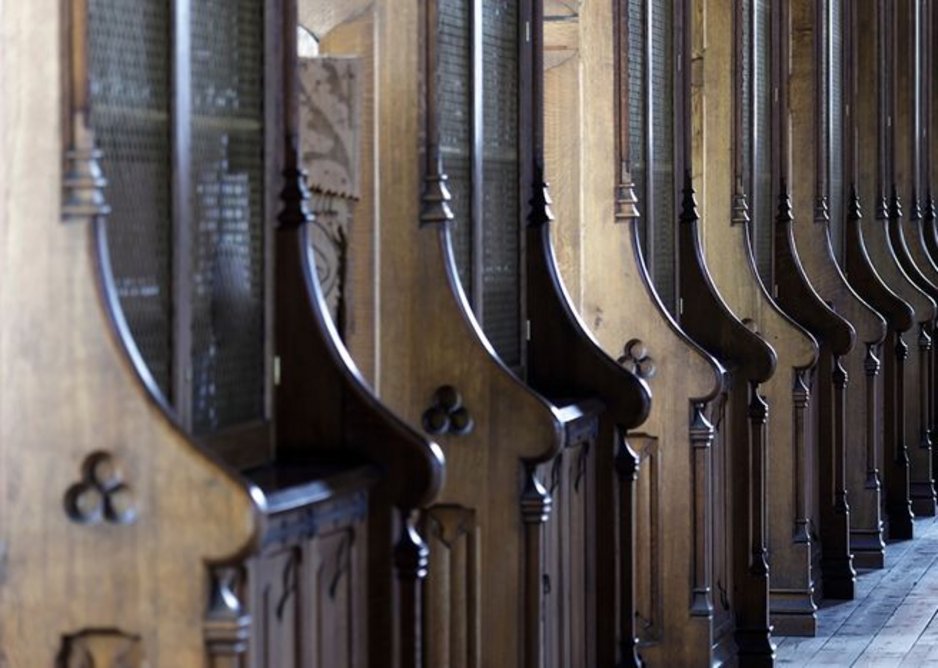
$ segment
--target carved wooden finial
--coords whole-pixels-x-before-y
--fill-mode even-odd
[[[816,198],[814,213],[814,222],[821,224],[830,222],[830,211],[827,195],[821,195]]]
[[[90,132],[84,131],[78,133],[74,143],[66,153],[66,160],[63,183],[62,220],[67,223],[76,222],[89,222],[111,213],[111,206],[107,203],[104,193],[107,183],[100,165],[102,152],[96,148]]]
[[[735,192],[733,197],[731,222],[733,225],[742,224],[748,224],[750,221],[748,199],[743,186],[741,177],[737,177]]]
[[[225,566],[211,568],[210,575],[211,583],[208,606],[203,624],[203,631],[206,647],[214,665],[226,665],[228,661],[236,661],[246,653],[250,637],[252,617],[245,610],[239,597],[238,592],[241,575],[238,568]]]
[[[900,220],[903,216],[901,200],[896,187],[895,183],[893,183],[891,189],[888,205],[888,215],[890,219],[896,220]]]
[[[550,495],[536,476],[536,472],[534,466],[526,466],[524,487],[521,497],[521,509],[523,524],[541,524],[547,521],[551,513],[553,501]]]
[[[530,200],[531,210],[528,221],[530,227],[539,227],[554,221],[555,219],[551,209],[552,202],[549,192],[549,187],[544,179],[543,166],[538,160],[534,170],[532,199]]]
[[[436,147],[430,147],[431,152],[435,153],[428,162],[428,170],[424,178],[424,189],[422,197],[422,209],[420,217],[420,225],[439,224],[445,224],[454,218],[450,204],[452,198],[447,186],[448,177],[443,170],[442,159]]]
[[[911,201],[909,213],[909,221],[921,221],[923,217],[923,212],[921,204],[917,195],[916,189],[913,187],[911,195]]]
[[[283,228],[294,228],[314,221],[315,216],[310,207],[311,194],[308,187],[306,171],[302,167],[290,166],[283,171],[284,186],[281,191],[280,196],[283,207],[278,217],[279,226]]]
[[[617,222],[623,222],[640,218],[640,213],[638,207],[638,199],[635,189],[635,184],[631,177],[630,170],[627,164],[624,161],[620,169],[621,177],[620,183],[616,187],[616,205],[615,218]]]
[[[792,207],[792,202],[788,191],[786,179],[782,179],[780,185],[780,190],[778,198],[777,216],[776,220],[778,224],[791,223],[794,221]]]
[[[876,203],[875,218],[878,220],[884,220],[888,219],[890,211],[890,205],[888,196],[883,192],[877,199]]]
[[[699,221],[698,209],[690,170],[686,170],[684,179],[683,194],[681,206],[681,213],[679,219],[681,223],[695,223]]]
[[[848,201],[847,216],[849,221],[858,221],[862,219],[862,208],[859,195],[855,184],[851,183]]]

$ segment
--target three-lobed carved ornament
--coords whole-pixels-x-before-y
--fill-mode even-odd
[[[462,396],[453,386],[445,385],[438,388],[434,393],[431,406],[423,414],[422,421],[424,429],[429,433],[435,435],[451,434],[458,435],[465,435],[472,431],[474,424],[471,416],[463,403]]]
[[[144,668],[147,664],[139,636],[130,635],[114,629],[103,629],[99,630],[85,630],[63,638],[61,650],[56,668]]]
[[[623,355],[618,358],[617,362],[632,373],[645,380],[651,379],[655,374],[657,369],[654,359],[650,356],[647,345],[639,339],[631,339],[625,345],[623,349]]]
[[[122,473],[112,454],[98,450],[87,457],[81,467],[80,480],[67,489],[64,499],[65,511],[72,520],[84,524],[99,524],[104,522],[114,524],[131,524],[137,516],[134,498],[131,488],[124,482]]]

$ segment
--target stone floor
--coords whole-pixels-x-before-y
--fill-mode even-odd
[[[778,664],[802,666],[938,666],[938,519],[916,519],[915,540],[894,543],[887,547],[886,568],[861,572],[858,577],[856,600],[844,602],[824,601],[819,612],[819,633],[815,638],[776,637]]]

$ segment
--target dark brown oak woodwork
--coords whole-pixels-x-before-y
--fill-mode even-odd
[[[795,211],[814,214],[788,223],[779,218],[786,229],[785,237],[796,244],[801,266],[819,296],[849,323],[850,330],[839,335],[812,327],[821,344],[818,380],[820,406],[818,412],[820,525],[824,597],[852,598],[853,582],[852,557],[868,566],[882,563],[884,547],[878,482],[868,486],[869,465],[879,447],[876,430],[867,428],[878,412],[870,394],[876,391],[877,376],[867,376],[865,365],[869,351],[881,344],[885,334],[885,322],[850,286],[835,259],[827,202],[829,195],[827,131],[822,125],[828,114],[821,105],[829,105],[825,77],[841,77],[841,73],[824,70],[824,49],[828,47],[827,21],[818,3],[795,0],[790,5],[788,21],[782,23],[789,40],[790,72],[781,77],[790,84],[782,89],[782,99],[789,112],[783,112],[781,133],[791,145],[806,146],[814,143],[819,147],[813,160],[798,161],[797,170],[784,163],[782,172],[791,174],[792,201]],[[786,288],[783,276],[777,275],[780,302],[795,316],[798,312],[799,294]],[[777,273],[787,264],[777,256]],[[777,253],[788,246],[788,241],[776,245]],[[855,344],[842,336],[855,333]]]
[[[831,32],[823,33],[828,24],[817,3],[794,0],[790,6],[789,34],[791,59],[788,95],[790,144],[800,146],[815,144],[819,147],[814,160],[802,160],[791,172],[792,201],[796,211],[814,211],[813,219],[796,220],[793,225],[794,237],[803,267],[817,293],[839,314],[849,321],[856,333],[855,346],[839,355],[822,354],[820,376],[832,375],[840,366],[847,377],[844,410],[848,418],[841,424],[842,434],[837,435],[832,404],[819,411],[821,438],[842,438],[838,445],[845,449],[842,459],[828,460],[834,476],[821,489],[836,490],[826,506],[828,511],[838,509],[837,494],[844,489],[849,506],[850,541],[848,546],[857,566],[869,567],[882,566],[885,545],[883,541],[878,457],[882,444],[877,397],[883,395],[882,380],[876,353],[885,338],[886,324],[882,317],[861,298],[846,279],[834,256],[832,238],[835,227],[828,215],[827,198],[831,196],[829,173],[828,129],[822,126],[829,114],[844,114],[842,109],[834,108],[829,98],[829,86],[843,86],[843,71],[824,70],[823,63],[833,68],[831,61],[824,58],[823,49],[838,47],[829,43]],[[835,19],[841,32],[843,20],[838,13]],[[836,385],[828,401],[836,398],[839,392]],[[835,593],[825,586],[824,595],[831,596]]]
[[[716,660],[729,661],[737,652],[741,660],[772,665],[774,654],[769,617],[769,576],[766,549],[766,406],[759,393],[760,384],[772,377],[777,359],[772,347],[734,316],[718,293],[710,275],[700,242],[699,219],[689,171],[685,180],[679,231],[680,269],[680,293],[683,304],[681,326],[702,346],[727,366],[722,400],[714,410],[713,421],[716,428],[712,470],[714,501],[713,574],[714,602],[713,655]]]
[[[732,3],[701,2],[692,4],[690,29],[693,35],[692,67],[701,69],[699,78],[692,70],[693,92],[691,123],[693,169],[707,170],[701,196],[703,247],[714,283],[734,314],[747,322],[770,343],[778,356],[778,370],[759,390],[765,394],[771,417],[768,422],[767,538],[772,572],[772,619],[778,633],[814,634],[816,621],[811,560],[809,477],[814,453],[813,430],[810,419],[810,377],[818,356],[815,339],[786,315],[771,297],[756,272],[745,211],[747,195],[736,176],[733,145],[715,141],[715,137],[735,137],[734,34],[736,9]],[[752,227],[772,229],[773,221],[755,220]]]
[[[929,359],[927,339],[927,324],[934,319],[935,303],[908,276],[898,261],[889,234],[890,209],[885,170],[885,130],[889,117],[882,105],[886,99],[883,85],[886,75],[884,17],[881,3],[864,0],[851,5],[848,35],[850,59],[848,126],[851,139],[847,144],[849,172],[854,180],[857,197],[852,197],[848,218],[860,221],[847,225],[847,274],[851,282],[890,322],[891,334],[887,336],[883,352],[886,391],[884,418],[885,437],[884,444],[886,503],[890,534],[893,538],[912,537],[910,506],[913,483],[920,483],[917,489],[922,490],[928,479],[921,466],[930,467],[930,458],[924,449],[912,446],[922,441],[923,411],[927,410],[927,390],[922,389],[922,382],[927,379]],[[900,309],[892,308],[875,295],[882,292],[882,282],[912,310],[912,321],[902,328]],[[868,201],[875,212],[858,220],[860,199]],[[867,258],[880,281],[865,276]],[[861,47],[860,44],[877,44],[877,49]]]
[[[253,548],[263,527],[261,495],[177,428],[164,403],[149,392],[149,375],[138,376],[139,353],[123,337],[127,331],[109,277],[104,241],[106,205],[94,195],[94,205],[78,214],[62,206],[76,197],[71,179],[63,196],[63,148],[70,153],[69,175],[90,169],[77,164],[94,152],[95,142],[72,100],[62,99],[61,82],[69,79],[75,89],[86,79],[81,57],[69,61],[55,57],[63,35],[82,18],[83,6],[51,0],[4,9],[1,31],[29,36],[25,41],[4,42],[0,107],[2,142],[10,149],[2,167],[3,279],[0,283],[5,374],[0,457],[4,470],[17,474],[4,480],[0,503],[5,578],[0,586],[0,620],[4,660],[12,665],[49,666],[74,658],[74,665],[144,664],[205,665],[206,653],[201,621],[211,578],[206,564],[234,560]],[[109,452],[122,480],[133,488],[135,516],[130,522],[77,523],[66,511],[65,496],[89,454]],[[22,104],[29,104],[29,114],[14,111]],[[100,187],[107,174],[93,177]],[[114,479],[97,471],[96,480]]]
[[[628,105],[631,94],[622,83],[628,67],[627,22],[628,2],[587,1],[572,16],[561,6],[545,25],[545,96],[546,173],[556,197],[553,208],[559,220],[551,229],[552,240],[564,257],[560,273],[573,301],[583,300],[578,312],[605,351],[648,383],[654,395],[648,419],[627,435],[630,452],[617,459],[617,466],[631,458],[637,461],[635,505],[636,632],[640,657],[650,665],[710,665],[714,603],[712,576],[712,456],[714,429],[710,422],[721,388],[722,367],[685,335],[660,302],[643,261],[635,197],[627,176],[618,169],[628,158]],[[585,152],[588,171],[571,167],[570,157]],[[618,145],[609,141],[609,129],[617,129]],[[661,225],[676,225],[676,221],[661,220]]]
[[[81,95],[63,102],[54,83],[30,93],[37,111],[16,130],[48,137],[23,160],[60,165],[58,135],[47,130],[66,118],[65,140],[71,168],[63,178],[63,202],[90,201],[94,206],[60,207],[53,190],[41,197],[25,179],[9,179],[2,206],[34,222],[20,240],[47,260],[8,264],[2,304],[24,315],[56,312],[56,334],[38,342],[19,321],[9,320],[10,352],[50,379],[41,392],[27,391],[3,406],[28,415],[48,397],[69,408],[27,432],[8,432],[4,457],[10,467],[42,471],[33,481],[19,480],[32,510],[19,509],[18,496],[5,495],[4,512],[13,517],[48,515],[42,541],[52,553],[69,552],[68,568],[19,555],[20,546],[35,549],[37,542],[7,539],[13,582],[4,585],[5,611],[26,615],[47,630],[44,636],[19,632],[14,617],[2,617],[5,642],[4,658],[22,665],[52,665],[59,643],[63,660],[80,665],[246,665],[290,665],[247,648],[261,637],[265,577],[271,577],[264,549],[271,543],[300,542],[311,571],[297,581],[311,585],[291,593],[302,612],[296,623],[325,630],[324,637],[296,639],[276,650],[307,666],[315,659],[363,667],[376,647],[383,665],[420,666],[420,607],[427,552],[414,528],[412,511],[433,496],[442,479],[442,461],[435,445],[388,412],[365,385],[336,334],[321,295],[309,251],[305,182],[297,167],[294,89],[296,6],[270,2],[266,22],[251,27],[275,34],[259,63],[277,85],[264,128],[275,147],[268,163],[284,168],[283,210],[277,234],[278,255],[274,309],[278,328],[277,442],[261,451],[276,454],[264,467],[239,475],[180,432],[131,335],[118,301],[106,235],[121,220],[110,218],[105,198],[87,188],[103,189],[108,173],[87,162],[98,157]],[[50,60],[42,81],[55,82],[68,70],[71,91],[89,85],[84,45],[87,4],[66,1],[71,46],[64,61]],[[37,41],[54,44],[61,28],[55,4],[19,13],[14,20],[38,26]],[[34,461],[33,437],[43,440],[42,461]],[[23,63],[35,59],[25,44],[15,59]],[[176,17],[184,28],[187,4],[179,3]],[[35,594],[46,583],[55,588],[40,599]],[[29,466],[11,463],[29,455]],[[22,536],[15,521],[4,525]]]
[[[627,432],[642,425],[649,412],[651,395],[644,381],[603,351],[574,310],[559,275],[551,240],[551,229],[554,222],[548,190],[544,181],[543,0],[532,0],[530,20],[531,51],[521,62],[531,68],[529,98],[522,98],[522,118],[528,118],[530,133],[530,160],[522,169],[522,183],[529,183],[525,259],[526,274],[525,303],[530,332],[527,347],[527,378],[532,386],[548,397],[596,397],[606,406],[599,418],[599,434],[595,447],[595,488],[593,502],[595,537],[595,600],[587,602],[587,616],[591,618],[595,661],[600,664],[637,665],[639,661],[636,644],[634,584],[635,496],[635,459],[625,442]],[[622,622],[616,629],[617,614]],[[616,592],[617,578],[622,590]]]
[[[922,172],[923,157],[922,97],[920,87],[914,85],[914,81],[921,77],[920,33],[924,3],[902,0],[894,4],[893,15],[895,37],[892,48],[891,69],[895,82],[889,102],[894,120],[892,128],[892,184],[889,230],[893,248],[904,270],[914,283],[934,300],[938,302],[938,268],[928,255],[922,228],[925,224],[923,207],[928,208],[929,204],[924,195]],[[909,443],[919,457],[912,456],[912,465],[922,470],[918,477],[913,474],[912,491],[913,510],[918,516],[935,514],[934,462],[938,452],[932,440],[936,426],[935,387],[935,366],[938,359],[934,352],[935,322],[930,321],[919,336],[919,343],[928,361],[919,372],[923,375],[920,388],[922,409],[917,437]],[[903,212],[902,202],[908,203]],[[924,462],[925,450],[929,461]],[[927,472],[922,468],[927,463]]]
[[[462,286],[453,253],[454,213],[464,221],[467,211],[456,210],[447,187],[447,156],[440,147],[441,85],[448,74],[441,69],[438,3],[407,4],[380,14],[378,30],[391,44],[379,59],[379,127],[378,200],[381,204],[382,238],[380,385],[382,397],[408,421],[436,431],[447,462],[446,480],[434,503],[422,509],[420,524],[429,535],[431,551],[423,635],[427,640],[425,662],[433,666],[486,665],[541,666],[561,633],[572,637],[570,646],[586,652],[583,641],[593,620],[585,611],[574,618],[550,614],[554,601],[545,590],[545,575],[555,596],[586,597],[585,574],[599,572],[585,568],[588,542],[595,533],[583,530],[582,514],[592,512],[593,498],[576,493],[573,465],[593,466],[598,448],[586,435],[567,441],[582,425],[594,422],[597,408],[578,404],[563,410],[530,390],[495,354],[471,309]],[[446,404],[451,426],[456,401],[440,401],[442,388],[453,388],[472,425],[443,430],[433,408]],[[544,571],[561,549],[581,560],[562,563],[560,572]],[[558,467],[557,498],[549,494],[554,461]],[[401,40],[401,35],[419,35],[421,39]]]

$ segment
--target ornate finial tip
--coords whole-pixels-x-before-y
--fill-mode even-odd
[[[685,182],[683,191],[682,206],[680,221],[684,223],[690,223],[698,221],[699,217],[694,189],[692,185],[692,181],[689,170],[685,176]]]
[[[777,222],[784,223],[793,221],[792,205],[785,181],[782,179],[780,186],[780,192],[778,198]]]
[[[616,220],[627,220],[640,218],[640,213],[638,207],[638,199],[634,189],[634,183],[629,180],[616,186],[616,209],[615,216]]]

